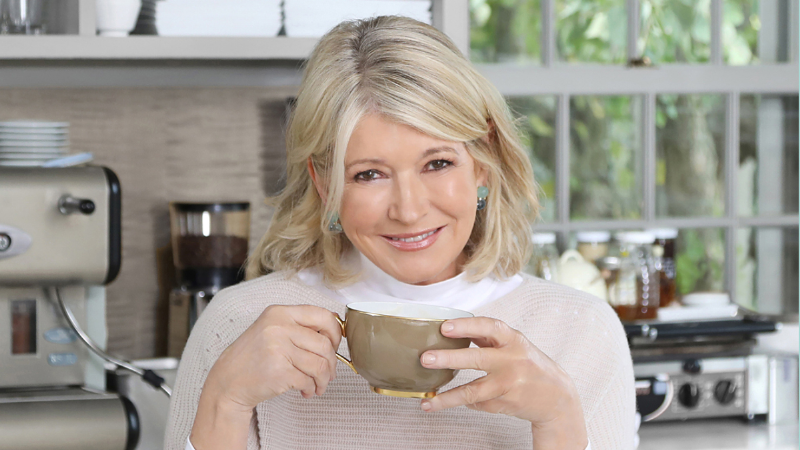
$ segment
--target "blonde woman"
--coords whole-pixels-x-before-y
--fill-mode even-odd
[[[631,357],[621,324],[608,305],[597,298],[520,273],[530,253],[529,229],[538,207],[532,170],[504,100],[444,35],[434,28],[406,18],[382,17],[342,23],[323,37],[309,59],[288,131],[288,183],[275,201],[275,217],[247,267],[248,281],[219,293],[194,328],[183,355],[172,401],[165,447],[169,449],[492,449],[625,450],[633,448],[635,403]],[[364,380],[336,361],[335,352],[343,341],[335,314],[344,315],[346,303],[365,299],[423,303],[469,310],[477,317],[445,321],[440,329],[446,337],[470,337],[477,348],[425,352],[420,359],[423,367],[465,369],[434,398],[425,400],[402,399],[373,394]]]

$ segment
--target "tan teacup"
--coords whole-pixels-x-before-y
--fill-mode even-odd
[[[470,339],[455,339],[444,337],[440,330],[441,324],[448,319],[474,317],[471,313],[451,308],[414,304],[386,302],[359,302],[348,304],[344,322],[339,319],[343,335],[347,340],[351,361],[336,353],[337,357],[369,382],[372,391],[384,395],[409,398],[430,398],[436,396],[436,390],[453,379],[457,371],[448,369],[427,369],[420,364],[420,357],[425,351],[435,349],[457,349],[470,347]]]

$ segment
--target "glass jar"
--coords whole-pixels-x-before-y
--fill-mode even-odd
[[[673,228],[666,228],[662,229],[656,229],[647,231],[655,236],[655,243],[653,248],[656,267],[659,273],[660,283],[660,307],[666,307],[676,300],[677,288],[677,284],[676,280],[677,276],[675,261],[675,250],[678,230]]]
[[[583,256],[585,260],[596,264],[599,259],[608,256],[610,236],[611,237],[610,233],[605,231],[581,231],[576,234],[578,252]]]
[[[527,272],[533,275],[549,281],[555,281],[557,278],[557,269],[559,257],[559,253],[556,246],[556,237],[555,233],[533,233],[531,239],[534,247],[532,256],[528,265]]]
[[[658,310],[660,292],[659,283],[659,275],[656,269],[652,251],[652,245],[655,239],[652,234],[645,232],[628,232],[618,234],[620,245],[620,263],[618,278],[615,291],[615,308],[621,320],[626,321],[656,319]]]
[[[248,256],[250,217],[249,202],[227,203],[183,203],[171,202],[170,206],[171,236],[174,262],[181,286],[197,288],[220,288],[235,284],[243,279],[243,266]]]
[[[616,310],[616,306],[618,302],[616,299],[616,285],[619,276],[620,262],[620,258],[617,256],[607,256],[595,261],[600,271],[600,273],[605,282],[607,291],[607,298],[610,305]]]

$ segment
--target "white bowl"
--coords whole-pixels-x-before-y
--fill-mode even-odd
[[[0,146],[5,147],[63,147],[68,145],[68,140],[50,140],[52,141],[45,140],[8,140],[0,138]]]
[[[0,142],[9,141],[43,141],[54,142],[67,141],[68,137],[67,134],[47,134],[25,133],[5,133],[0,130]]]
[[[52,155],[62,155],[67,153],[68,148],[51,148],[15,147],[0,147],[0,154],[17,153],[34,153],[38,155],[45,157]]]
[[[56,128],[60,129],[69,127],[69,122],[57,122],[23,121],[6,121],[4,122],[0,122],[0,129],[11,128],[36,129],[46,128],[47,129]]]
[[[49,160],[41,160],[37,161],[31,160],[9,161],[0,161],[0,166],[11,167],[40,167],[43,163],[50,161]]]
[[[101,36],[123,37],[128,35],[134,28],[142,5],[141,0],[96,0],[96,20],[97,28]]]

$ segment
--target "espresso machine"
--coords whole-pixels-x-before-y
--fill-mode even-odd
[[[85,166],[69,168],[0,168],[0,450],[51,449],[134,449],[138,439],[138,415],[132,403],[123,397],[106,391],[104,361],[94,353],[102,355],[106,343],[105,286],[119,274],[121,259],[121,193],[119,180],[112,170],[104,167]]]

